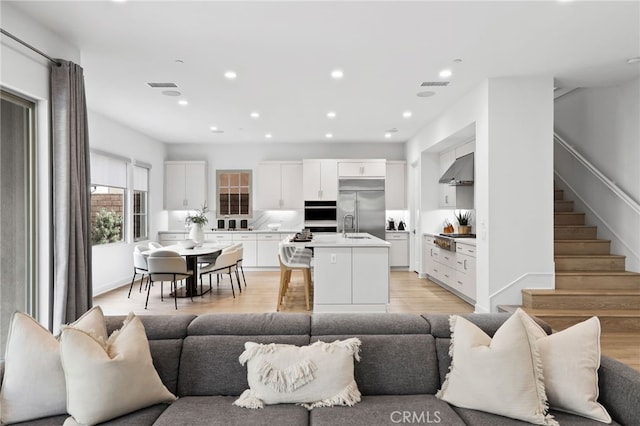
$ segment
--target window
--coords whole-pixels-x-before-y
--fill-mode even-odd
[[[0,178],[0,239],[2,255],[0,257],[0,359],[4,358],[6,341],[10,319],[14,311],[18,310],[26,312],[32,315],[36,314],[36,238],[35,147],[35,104],[27,100],[4,91],[0,91]]]
[[[217,182],[216,186],[217,190],[217,213],[218,217],[230,216],[237,217],[252,217],[251,199],[252,175],[252,170],[217,170],[217,174],[216,178]]]
[[[148,167],[137,164],[133,167],[133,221],[133,241],[135,242],[149,239],[148,238]]]
[[[91,207],[92,239],[93,245],[105,244],[124,241],[126,209],[125,198],[125,192],[127,185],[127,160],[107,154],[91,151]]]

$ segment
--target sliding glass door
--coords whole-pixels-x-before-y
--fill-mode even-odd
[[[11,316],[14,311],[18,310],[32,314],[36,313],[35,274],[36,257],[35,236],[35,135],[35,104],[5,91],[0,89],[0,262],[0,359],[4,357],[8,329]]]

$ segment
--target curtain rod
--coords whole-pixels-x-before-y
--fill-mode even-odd
[[[49,56],[38,49],[25,42],[12,34],[1,28],[0,29],[0,33],[9,37],[28,48],[49,60],[49,61],[54,63],[58,66],[61,66],[62,64]]]

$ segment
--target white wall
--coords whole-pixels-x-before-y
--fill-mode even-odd
[[[91,148],[128,158],[134,163],[136,160],[152,166],[149,172],[149,238],[157,241],[157,231],[167,229],[167,215],[163,211],[163,180],[165,152],[164,144],[134,130],[124,126],[96,112],[89,111],[89,136]],[[140,243],[130,243],[124,242],[93,246],[93,284],[94,294],[99,294],[117,287],[131,279],[133,268],[132,254],[134,246]]]
[[[555,128],[557,133],[606,176],[638,203],[640,199],[640,115],[640,77],[613,87],[581,89],[559,98],[555,104]],[[585,212],[587,223],[598,226],[598,238],[612,239],[612,253],[627,255],[627,270],[640,271],[640,215],[619,199],[563,149],[556,147],[556,170],[560,176],[556,184],[567,191],[565,198],[574,200],[576,210]]]
[[[417,136],[407,143],[406,154],[408,164],[419,159],[421,170],[421,194],[410,194],[421,198],[421,222],[419,232],[439,232],[444,212],[439,210],[437,193],[438,153],[449,148],[448,138],[475,122],[476,151],[475,156],[476,177],[475,186],[475,199],[477,246],[477,311],[495,311],[496,303],[521,304],[520,287],[553,288],[553,245],[552,138],[553,110],[552,81],[551,77],[523,77],[519,78],[496,78],[485,81],[421,130]]]
[[[51,254],[49,249],[51,216],[50,215],[49,142],[49,86],[50,76],[48,60],[22,46],[8,37],[2,36],[0,47],[1,66],[0,71],[0,83],[3,88],[34,101],[37,106],[37,180],[38,194],[37,199],[38,245],[37,249],[38,261],[37,281],[38,285],[38,320],[46,325],[49,320],[49,289],[52,279],[49,272]],[[28,42],[50,56],[80,63],[80,50],[66,42],[14,9],[10,4],[1,2],[0,26],[10,33]]]

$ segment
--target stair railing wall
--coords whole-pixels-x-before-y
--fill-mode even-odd
[[[559,188],[563,186],[572,193],[577,203],[581,204],[588,216],[598,223],[590,223],[598,226],[598,238],[604,238],[612,240],[612,253],[621,254],[627,256],[627,269],[640,272],[640,204],[609,178],[559,135],[554,132],[554,172]]]

